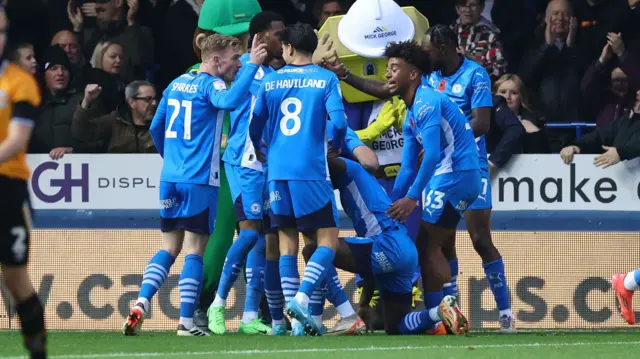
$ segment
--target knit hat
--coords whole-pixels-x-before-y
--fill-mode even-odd
[[[66,67],[68,71],[71,71],[71,64],[69,59],[67,55],[63,49],[56,45],[54,45],[48,48],[43,59],[44,71],[46,71],[52,67],[58,65]]]
[[[202,6],[198,22],[198,27],[203,30],[213,31],[213,32],[228,36],[236,36],[248,32],[250,22],[255,15],[262,11],[262,10],[257,0],[206,0]]]

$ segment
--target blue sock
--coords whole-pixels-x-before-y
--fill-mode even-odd
[[[412,312],[406,315],[401,321],[399,325],[399,330],[401,334],[406,335],[411,335],[422,334],[428,330],[432,328],[435,322],[431,318],[429,314],[429,309],[418,312]]]
[[[281,255],[279,261],[279,265],[281,280],[281,285],[283,293],[285,300],[285,304],[291,301],[297,293],[300,286],[300,280],[297,263],[297,257],[289,255]]]
[[[484,270],[495,299],[499,311],[510,309],[510,300],[503,261],[501,257],[500,259],[483,265]]]
[[[240,230],[239,235],[230,248],[227,254],[219,284],[217,290],[216,295],[225,301],[232,287],[241,271],[244,261],[248,253],[258,240],[258,232],[251,230],[244,230]]]
[[[309,260],[305,268],[304,276],[300,285],[299,292],[303,295],[300,297],[300,305],[305,306],[309,303],[305,303],[311,296],[315,288],[319,288],[326,274],[328,268],[333,266],[332,262],[335,256],[335,252],[328,247],[324,246],[319,246]]]
[[[245,271],[246,271],[247,283],[244,312],[249,314],[250,319],[254,319],[258,317],[258,312],[261,299],[264,292],[264,277],[265,255],[265,240],[262,234],[249,253],[247,259]]]
[[[322,316],[324,308],[325,298],[326,293],[324,288],[320,286],[314,290],[310,298],[309,303],[309,311],[312,316]]]
[[[270,315],[274,321],[280,321],[284,319],[284,297],[280,277],[279,265],[278,261],[271,261],[267,260],[265,264],[264,275],[264,281],[265,291],[269,308]]]
[[[203,262],[201,256],[194,254],[190,254],[185,257],[185,261],[179,282],[180,302],[180,324],[183,324],[188,329],[194,326],[192,320],[196,307],[196,300],[199,295],[203,278]],[[187,319],[187,323],[183,320]]]
[[[160,250],[151,258],[146,267],[144,272],[138,299],[145,299],[142,301],[146,301],[144,310],[149,311],[148,304],[149,302],[163,284],[167,277],[171,267],[176,259],[164,250]]]
[[[450,267],[451,273],[451,281],[443,286],[444,295],[450,295],[458,298],[458,294],[457,279],[459,270],[458,263],[458,259],[456,258],[448,262]]]
[[[429,308],[438,307],[440,304],[443,298],[443,294],[442,290],[437,292],[425,292],[423,293],[424,297],[424,302],[425,308]]]
[[[323,285],[321,287],[326,287],[326,297],[336,308],[341,305],[349,301],[340,282],[335,266],[331,265],[327,269],[326,275],[323,281]]]

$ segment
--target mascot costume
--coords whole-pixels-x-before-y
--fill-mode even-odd
[[[203,285],[195,318],[196,325],[203,328],[207,328],[207,322],[206,313],[215,296],[227,252],[232,244],[236,226],[236,221],[233,204],[225,171],[221,165],[221,178],[218,198],[216,224],[212,235],[209,241],[203,258],[204,268],[204,276]],[[262,10],[257,0],[206,0],[202,6],[198,22],[198,26],[193,37],[193,48],[197,58],[201,59],[201,52],[195,44],[196,37],[200,34],[209,35],[216,33],[239,38],[246,49],[249,38],[249,25],[252,18]],[[229,132],[230,122],[228,111],[224,117],[221,150],[221,156],[227,145],[227,137]],[[199,63],[191,67],[188,71],[198,71]]]
[[[319,32],[320,37],[329,34],[332,46],[329,52],[322,54],[326,62],[335,56],[354,74],[360,77],[386,82],[385,76],[387,59],[382,57],[383,50],[388,43],[412,39],[421,44],[429,25],[428,19],[413,7],[401,7],[392,0],[357,0],[345,15],[332,17],[327,20]],[[392,191],[396,176],[399,171],[404,140],[401,131],[406,109],[404,102],[397,97],[387,101],[383,101],[361,92],[345,83],[341,82],[349,126],[354,130],[361,140],[371,147],[378,157],[380,167],[374,175],[389,194]],[[420,207],[407,220],[410,237],[416,238],[420,219]],[[421,293],[414,284],[414,306],[416,301],[421,301]],[[414,278],[414,283],[418,281],[420,275],[418,269]],[[371,304],[375,306],[376,296]]]

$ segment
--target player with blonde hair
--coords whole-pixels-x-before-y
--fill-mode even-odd
[[[224,112],[235,109],[249,93],[249,88],[256,73],[267,55],[265,45],[253,41],[249,64],[232,89],[228,90],[226,83],[233,80],[240,67],[241,43],[237,38],[216,34],[210,35],[199,34],[195,41],[202,54],[202,63],[197,73],[184,74],[172,81],[164,92],[151,126],[150,131],[156,147],[163,158],[163,167],[160,178],[161,228],[163,235],[163,246],[149,262],[144,272],[139,296],[123,327],[124,335],[136,335],[149,308],[150,300],[163,284],[177,255],[184,249],[186,256],[179,282],[180,298],[180,318],[177,332],[178,336],[208,336],[209,334],[194,325],[193,318],[203,278],[203,254],[214,226],[217,206],[218,188],[220,184],[220,150],[222,126]]]

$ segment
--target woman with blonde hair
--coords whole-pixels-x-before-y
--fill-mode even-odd
[[[523,147],[523,153],[550,153],[548,141],[544,127],[544,120],[536,114],[529,104],[528,94],[524,85],[520,77],[515,74],[504,74],[493,85],[494,94],[499,95],[505,98],[508,106],[518,117],[526,132]]]
[[[99,85],[102,90],[100,95],[94,103],[100,108],[93,110],[103,114],[110,113],[120,107],[127,109],[125,98],[124,90],[130,79],[124,77],[127,72],[126,58],[124,52],[124,48],[120,43],[114,42],[105,42],[97,45],[90,62],[93,67],[87,74],[86,82],[84,81],[85,86],[94,84]]]

